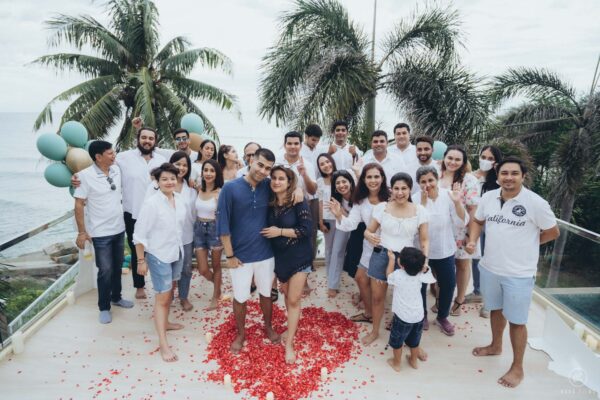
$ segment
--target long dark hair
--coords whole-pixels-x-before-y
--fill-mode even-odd
[[[233,148],[233,146],[224,144],[220,146],[218,151],[217,160],[223,170],[226,166],[226,162],[225,155],[229,153]]]
[[[497,181],[497,172],[494,167],[487,172],[485,181],[482,186],[481,196],[488,191],[494,190],[500,187]],[[484,145],[479,154],[480,156],[485,150],[489,150],[493,154],[495,161],[496,165],[502,161],[503,155],[501,151],[498,147],[491,145]]]
[[[380,202],[386,202],[389,198],[389,189],[387,183],[385,172],[380,164],[374,162],[366,164],[363,168],[354,192],[352,200],[354,204],[359,204],[363,200],[369,196],[369,190],[366,184],[366,176],[368,171],[374,169],[378,170],[382,178],[382,182],[379,189],[378,194],[378,198]]]
[[[467,171],[468,160],[466,151],[463,146],[459,145],[449,145],[444,153],[441,168],[443,174],[446,171],[445,158],[448,153],[453,150],[461,153],[463,157],[463,163],[461,167],[456,171],[454,173],[453,179],[453,183],[457,183],[462,184],[465,175]]]
[[[224,184],[223,172],[218,162],[213,159],[207,159],[202,164],[201,173],[204,169],[204,166],[207,164],[211,165],[215,170],[215,178],[213,191],[215,189],[222,188]],[[201,191],[206,193],[206,182],[203,176],[201,179]]]
[[[214,150],[211,159],[216,160],[217,160],[217,150],[215,142],[209,139],[206,139],[200,143],[200,150],[198,153],[197,159],[194,161],[201,161],[202,159],[202,154],[201,150],[208,144],[212,144]]]
[[[408,174],[403,172],[399,172],[399,173],[394,174],[391,179],[390,188],[391,189],[397,181],[404,181],[412,192],[413,182],[413,181],[412,177]],[[409,196],[408,201],[412,203],[412,197],[410,193],[409,192]]]
[[[335,161],[332,156],[328,153],[322,153],[320,154],[319,154],[316,160],[318,170],[319,174],[323,177],[327,177],[326,176],[322,171],[319,165],[319,159],[322,157],[326,158],[331,162],[332,166],[332,174],[337,171],[337,167]]]
[[[338,178],[342,177],[346,179],[350,182],[350,195],[349,206],[352,206],[352,200],[353,194],[355,190],[355,184],[354,179],[348,171],[344,170],[338,170],[332,174],[331,185],[331,197],[337,200],[341,204],[343,200],[343,196],[336,190],[336,182]]]
[[[175,151],[171,156],[169,160],[169,163],[173,164],[180,160],[181,159],[185,158],[187,163],[188,169],[186,174],[183,178],[183,180],[187,183],[189,182],[189,178],[191,173],[191,161],[189,156],[183,151]]]

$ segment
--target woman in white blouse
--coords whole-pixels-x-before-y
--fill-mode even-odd
[[[455,237],[455,231],[465,227],[469,221],[469,217],[464,208],[461,201],[461,185],[455,182],[451,190],[438,187],[438,173],[436,168],[432,166],[423,166],[416,171],[416,177],[421,190],[415,194],[415,198],[419,200],[421,205],[429,212],[429,264],[438,281],[438,287],[436,303],[438,311],[436,323],[444,334],[450,336],[454,335],[454,325],[448,321],[452,299],[456,285],[455,256],[457,249]],[[428,327],[426,305],[426,284],[422,291],[423,303],[425,310],[425,318],[424,325]]]
[[[164,361],[169,362],[177,361],[179,357],[170,349],[165,331],[183,329],[182,324],[168,322],[169,309],[172,300],[173,282],[180,279],[183,263],[183,247],[182,234],[187,212],[186,202],[180,194],[176,192],[178,169],[171,164],[165,163],[152,171],[152,175],[158,184],[159,190],[144,200],[136,224],[133,237],[138,257],[137,262],[138,270],[141,275],[146,275],[149,269],[155,292],[154,322],[159,338],[160,354]]]
[[[371,220],[365,232],[365,237],[374,247],[369,264],[368,275],[371,279],[373,325],[372,330],[368,335],[362,338],[362,344],[369,345],[379,337],[379,332],[384,310],[384,303],[387,291],[386,271],[388,264],[388,250],[399,253],[404,247],[412,246],[418,233],[422,252],[427,256],[429,247],[428,234],[428,220],[427,211],[419,204],[412,203],[411,194],[413,181],[410,175],[401,172],[394,175],[391,179],[391,196],[389,202],[383,202],[374,207]],[[380,235],[376,232],[381,228]]]
[[[389,195],[389,189],[387,186],[385,173],[382,167],[377,163],[370,163],[365,165],[359,178],[353,199],[354,205],[346,217],[342,212],[341,207],[333,206],[331,212],[336,216],[336,229],[347,232],[355,230],[360,223],[369,224],[371,220],[373,210],[375,206],[383,202],[387,202]],[[360,293],[360,297],[364,304],[364,311],[350,318],[353,322],[372,322],[371,292],[370,279],[367,273],[370,259],[373,251],[373,246],[364,238],[362,252],[356,273],[355,278]]]

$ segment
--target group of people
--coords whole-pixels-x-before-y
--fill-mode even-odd
[[[155,294],[154,319],[163,360],[176,362],[177,356],[168,345],[167,331],[184,327],[169,320],[169,310],[176,293],[184,311],[194,308],[189,298],[194,253],[200,275],[214,285],[209,310],[216,309],[221,296],[222,266],[230,270],[237,334],[230,347],[235,354],[244,348],[246,305],[253,291],[258,291],[267,339],[276,344],[283,340],[271,324],[272,304],[282,292],[287,310],[287,330],[284,334],[285,362],[296,362],[294,340],[300,318],[302,298],[311,292],[306,278],[313,271],[318,229],[323,233],[329,298],[338,296],[343,270],[355,279],[358,290],[352,301],[360,311],[349,319],[373,326],[361,341],[366,347],[380,337],[388,284],[393,286],[389,344],[393,349],[390,367],[400,371],[402,346],[410,347],[409,364],[414,368],[428,356],[420,346],[422,331],[430,329],[426,297],[428,286],[436,299],[430,310],[437,315],[433,322],[449,337],[456,331],[449,317],[458,316],[465,301],[483,301],[482,316],[491,313],[492,343],[472,350],[474,356],[496,355],[502,351],[502,334],[509,321],[514,360],[509,370],[498,383],[513,388],[523,379],[523,358],[527,336],[526,322],[533,289],[540,244],[556,239],[559,233],[554,215],[547,202],[522,185],[528,169],[520,158],[504,157],[499,149],[488,144],[479,151],[478,169],[473,170],[462,145],[448,145],[441,161],[432,160],[434,139],[419,135],[412,144],[409,124],[399,123],[393,128],[394,144],[390,147],[387,133],[379,129],[371,134],[371,149],[363,153],[348,141],[348,123],[337,120],[331,126],[331,144],[320,144],[323,133],[319,125],[308,125],[303,134],[294,131],[284,134],[282,153],[278,155],[254,142],[246,144],[241,162],[234,147],[203,140],[197,153],[190,148],[190,134],[183,128],[172,133],[178,150],[157,149],[158,133],[137,121],[137,148],[116,154],[109,142],[93,141],[88,148],[94,164],[73,177],[78,246],[83,249],[86,241],[92,241],[98,273],[98,301],[100,323],[111,323],[110,305],[131,308],[134,302],[121,298],[121,269],[126,235],[132,257],[132,273],[137,299],[145,298],[145,277],[149,271]],[[466,294],[473,270],[474,293]]]

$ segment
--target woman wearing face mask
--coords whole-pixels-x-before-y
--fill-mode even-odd
[[[309,208],[306,200],[294,205],[294,194],[297,184],[297,177],[293,170],[280,166],[275,166],[270,173],[271,180],[270,185],[272,193],[267,221],[268,227],[261,231],[262,235],[270,239],[275,259],[275,273],[277,278],[281,283],[281,289],[285,297],[287,313],[287,335],[285,339],[285,361],[289,364],[295,363],[296,359],[293,343],[301,312],[301,299],[304,286],[312,267],[312,222]]]
[[[192,171],[190,176],[190,180],[192,183],[196,183],[201,175],[201,171],[202,165],[206,160],[210,159],[217,160],[216,145],[211,139],[207,139],[200,143],[200,151],[198,152],[198,156],[192,166]]]
[[[335,229],[335,224],[332,220],[329,230],[331,237],[331,255],[327,264],[328,296],[330,298],[336,297],[339,291],[339,288],[343,266],[345,250],[350,233]],[[345,170],[333,172],[331,180],[331,197],[329,202],[325,202],[324,206],[330,209],[339,207],[344,215],[348,215],[352,207],[352,196],[355,188],[355,184],[353,176]]]
[[[412,178],[407,173],[396,173],[391,180],[391,196],[389,202],[382,202],[375,206],[372,213],[372,218],[365,232],[365,238],[370,242],[374,249],[369,262],[368,275],[371,279],[371,288],[373,323],[372,331],[361,340],[364,345],[369,345],[379,337],[379,331],[384,311],[384,302],[386,297],[387,285],[386,271],[388,264],[388,250],[397,253],[407,246],[412,247],[418,233],[422,252],[427,256],[429,247],[428,234],[428,218],[426,209],[419,204],[411,203]],[[380,234],[377,234],[379,228],[381,228]]]
[[[477,179],[473,174],[467,172],[468,161],[465,149],[459,145],[451,145],[446,149],[442,163],[442,173],[439,183],[439,187],[444,189],[453,190],[455,183],[460,186],[461,197],[462,204],[472,218],[476,210],[479,199],[479,185]],[[455,237],[457,244],[457,251],[455,255],[457,290],[457,295],[451,309],[451,315],[456,316],[461,315],[461,307],[465,300],[465,295],[470,277],[472,256],[465,251],[467,228],[466,226],[455,231]],[[432,312],[437,312],[438,308],[436,303],[432,308]]]
[[[480,191],[479,194],[480,197],[488,191],[498,189],[497,176],[495,168],[498,162],[502,160],[503,156],[501,151],[498,147],[491,145],[486,145],[480,150],[479,163],[479,169],[472,174],[478,179]],[[480,290],[479,280],[479,258],[477,254],[473,257],[472,264],[473,284],[474,288],[472,293],[465,296],[465,303],[477,303],[482,302],[482,298]],[[484,318],[489,318],[489,311],[483,306],[480,310],[480,316]],[[482,255],[485,241],[485,233],[483,230],[480,237],[481,256]]]
[[[353,206],[348,216],[344,216],[340,207],[334,206],[331,211],[336,216],[336,229],[344,231],[353,231],[361,224],[366,225],[370,223],[372,216],[373,209],[379,204],[387,201],[389,197],[389,189],[387,186],[385,173],[382,167],[377,163],[370,163],[365,165],[360,176],[353,198]],[[371,289],[370,279],[368,275],[368,268],[370,259],[373,252],[373,246],[365,239],[363,239],[362,248],[362,252],[356,273],[355,280],[359,289],[360,297],[364,304],[364,312],[357,314],[350,319],[356,322],[372,322]]]
[[[416,171],[416,178],[420,188],[420,192],[415,193],[415,197],[429,213],[429,224],[428,228],[429,242],[429,264],[436,277],[439,289],[437,298],[438,306],[438,314],[436,323],[444,334],[450,336],[454,335],[455,326],[448,321],[448,317],[456,284],[455,263],[454,258],[457,248],[454,236],[455,229],[459,229],[466,226],[468,222],[468,216],[461,202],[460,184],[455,183],[452,190],[443,189],[438,187],[438,172],[434,166],[423,166]],[[426,283],[421,290],[425,312],[424,327],[425,331],[429,325],[427,318],[426,299]]]
[[[137,261],[138,271],[141,275],[146,275],[149,269],[155,293],[154,320],[159,339],[160,354],[164,361],[169,362],[177,361],[179,357],[170,349],[165,332],[184,328],[181,324],[168,322],[168,316],[173,293],[173,282],[180,279],[183,263],[183,248],[182,233],[188,210],[182,195],[176,192],[179,171],[173,164],[165,163],[151,172],[160,189],[144,200],[136,224],[133,237],[138,257]]]

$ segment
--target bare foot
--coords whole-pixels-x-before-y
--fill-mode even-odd
[[[427,361],[428,357],[428,355],[423,349],[419,348],[419,355],[418,353],[417,358],[421,361]]]
[[[167,331],[172,330],[179,330],[183,329],[184,325],[177,323],[175,323],[167,322],[166,329]]]
[[[238,354],[241,350],[243,347],[245,336],[243,335],[237,335],[230,347],[230,351],[234,354]]]
[[[277,344],[278,343],[281,341],[281,336],[275,332],[272,328],[273,327],[267,327],[266,330],[266,334],[269,339],[273,344]]]
[[[178,361],[178,358],[176,354],[172,352],[170,348],[168,347],[164,348],[160,346],[160,352],[162,359],[166,362],[173,362]]]
[[[417,358],[414,358],[410,355],[406,355],[406,357],[408,361],[410,366],[414,369],[418,369],[418,367]]]
[[[524,373],[522,368],[518,368],[513,366],[512,365],[508,372],[498,380],[498,383],[503,386],[509,388],[514,388],[520,384],[524,377]]]
[[[491,346],[493,345],[487,345],[489,346],[481,347],[477,347],[472,350],[472,354],[475,356],[488,356],[499,355],[503,352],[501,348],[495,348]]]
[[[368,346],[378,339],[379,335],[373,332],[365,336],[361,339],[361,341],[364,346]]]
[[[189,311],[193,309],[193,305],[191,303],[188,299],[182,299],[180,302],[181,305],[183,310],[185,311]]]
[[[296,354],[292,346],[286,346],[285,353],[285,360],[287,364],[294,364],[296,361]]]
[[[396,372],[400,372],[401,370],[401,365],[400,363],[396,364],[394,358],[390,358],[386,360],[388,361],[387,362]]]
[[[359,309],[363,309],[365,308],[364,303],[362,300],[355,306]]]
[[[147,297],[144,288],[137,288],[136,291],[135,298],[138,299],[146,299]]]
[[[209,305],[206,310],[210,311],[213,310],[217,309],[218,305],[218,298],[213,297],[210,302]]]
[[[285,330],[285,331],[281,333],[280,337],[283,342],[287,341],[288,331],[289,330]]]
[[[333,289],[329,289],[328,292],[328,297],[331,298],[335,298],[337,296],[338,292],[337,290]]]

